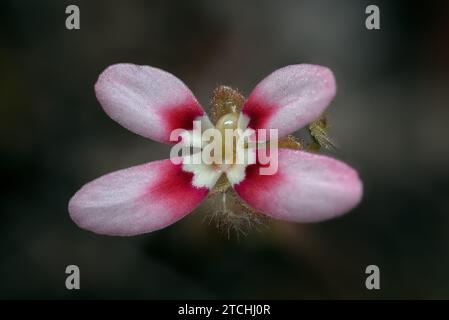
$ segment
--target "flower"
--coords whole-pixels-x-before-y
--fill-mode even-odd
[[[171,159],[155,161],[107,174],[83,186],[71,199],[68,207],[71,218],[80,227],[100,234],[130,236],[154,231],[172,224],[194,210],[210,193],[223,175],[244,203],[255,210],[273,218],[297,222],[317,222],[341,215],[358,205],[362,196],[362,184],[356,171],[344,163],[329,157],[301,150],[288,149],[280,147],[278,151],[278,166],[275,174],[261,175],[262,164],[258,161],[227,165],[187,163],[184,157],[177,163]],[[117,64],[109,67],[100,75],[95,87],[96,96],[106,113],[124,127],[142,136],[164,143],[175,143],[169,139],[175,129],[185,129],[187,133],[193,132],[195,120],[207,128],[214,127],[193,94],[183,82],[168,72],[153,67],[128,64]],[[222,109],[215,109],[212,114],[217,129],[244,130],[277,129],[280,137],[284,137],[318,119],[336,94],[336,86],[334,76],[328,68],[314,65],[302,64],[288,66],[275,71],[260,82],[246,100],[233,90],[225,87],[218,88],[214,100]],[[183,143],[192,143],[193,135],[182,135]],[[231,154],[235,158],[235,149],[231,149]],[[223,144],[223,150],[229,150],[227,146]]]

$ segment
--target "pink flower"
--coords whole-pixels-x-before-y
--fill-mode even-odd
[[[281,148],[278,154],[278,171],[272,175],[261,175],[259,171],[261,164],[234,165],[226,168],[202,164],[197,165],[175,164],[169,159],[156,161],[107,174],[83,186],[69,202],[69,211],[72,219],[79,227],[101,234],[129,236],[158,230],[175,222],[194,210],[208,195],[221,175],[226,174],[228,180],[238,195],[252,208],[273,218],[297,222],[314,222],[329,219],[343,214],[357,205],[362,198],[362,184],[356,171],[344,163],[329,157],[308,152]],[[142,136],[164,143],[173,143],[170,139],[171,132],[176,129],[193,130],[193,121],[198,120],[206,126],[213,126],[201,106],[187,86],[173,75],[157,68],[127,64],[117,64],[109,67],[101,74],[95,86],[96,96],[107,114],[124,127]],[[284,67],[272,73],[258,84],[244,103],[238,122],[239,127],[254,129],[278,129],[279,137],[285,136],[316,120],[335,96],[336,86],[332,72],[324,67],[304,64]],[[236,120],[231,116],[231,124],[237,126]]]

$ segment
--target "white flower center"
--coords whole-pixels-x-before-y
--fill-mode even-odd
[[[209,122],[209,126],[203,118],[202,127],[207,129],[196,132],[202,136],[200,138],[192,130],[188,135],[184,135],[186,145],[193,145],[195,141],[201,141],[201,151],[183,158],[183,170],[194,173],[193,184],[198,187],[205,186],[211,188],[222,173],[226,174],[231,184],[237,183],[244,179],[245,169],[249,164],[255,163],[256,155],[256,148],[250,142],[250,137],[254,130],[247,128],[246,116],[239,113],[229,113],[224,115],[217,121],[215,127]]]

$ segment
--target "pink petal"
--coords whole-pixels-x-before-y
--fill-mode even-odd
[[[83,186],[73,197],[69,203],[69,211],[72,219],[79,227],[101,234],[129,236],[154,231],[165,227],[177,221],[195,209],[208,194],[209,188],[197,188],[192,186],[193,173],[182,171],[182,165],[175,165],[169,160],[160,160],[114,172],[103,176]]]
[[[266,129],[278,129],[280,138],[299,129],[318,118],[323,112],[335,95],[336,91],[336,86],[334,77],[331,71],[327,68],[321,66],[304,64],[292,65],[277,70],[261,81],[252,92],[245,103],[242,112],[249,117],[249,127],[255,129],[263,128]]]
[[[255,164],[247,167],[245,179],[234,187],[238,194],[252,207],[274,218],[298,222],[313,222],[336,217],[350,210],[360,202],[362,195],[362,184],[356,171],[342,162],[325,156],[295,150],[279,149],[278,170],[275,175],[259,175],[260,164]]]
[[[203,109],[187,86],[180,80],[171,74],[162,70],[148,66],[141,66],[130,64],[116,64],[107,68],[100,76],[95,86],[96,96],[106,113],[113,119],[126,128],[138,134],[161,142],[170,143],[170,134],[172,130],[180,128],[190,130],[195,119],[205,114]]]

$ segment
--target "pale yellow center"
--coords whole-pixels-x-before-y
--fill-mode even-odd
[[[222,164],[232,164],[235,162],[235,158],[237,141],[237,137],[233,134],[238,127],[239,113],[228,113],[219,118],[215,126],[220,132],[222,138],[221,142],[222,158]]]

